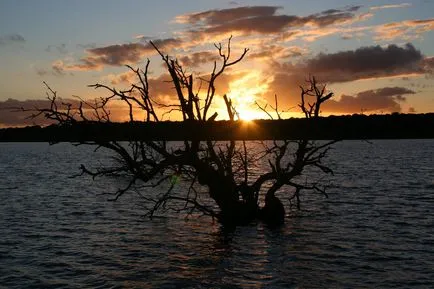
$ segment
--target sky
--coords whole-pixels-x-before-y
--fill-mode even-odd
[[[0,127],[19,126],[31,123],[23,113],[11,112],[11,107],[31,108],[47,105],[45,81],[63,99],[95,99],[105,92],[87,87],[89,84],[100,83],[121,88],[137,81],[125,65],[143,68],[148,58],[151,62],[149,74],[152,94],[162,102],[173,103],[175,94],[162,63],[155,50],[149,44],[150,39],[165,53],[177,58],[186,70],[199,77],[209,74],[215,61],[220,61],[213,43],[221,43],[225,46],[232,35],[231,51],[234,58],[240,55],[245,47],[250,49],[244,59],[225,73],[217,84],[218,99],[214,108],[219,114],[218,119],[224,119],[222,94],[227,94],[232,100],[242,119],[266,118],[255,104],[274,104],[274,95],[278,96],[279,109],[287,111],[286,116],[295,116],[300,98],[300,85],[305,85],[308,78],[313,75],[335,95],[322,109],[324,115],[335,115],[359,113],[371,114],[402,113],[423,113],[434,112],[434,0],[406,1],[341,0],[229,1],[189,0],[177,1],[161,0],[157,1],[135,0],[0,0]],[[113,107],[114,120],[127,120],[126,111]],[[167,115],[168,119],[176,120],[176,116]]]

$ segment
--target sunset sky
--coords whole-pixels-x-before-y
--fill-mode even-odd
[[[65,99],[77,95],[85,99],[95,98],[101,93],[86,86],[98,82],[121,87],[134,80],[124,65],[139,67],[149,58],[151,62],[151,83],[155,84],[153,92],[160,100],[170,102],[174,95],[172,87],[163,80],[167,79],[160,60],[148,43],[152,39],[162,51],[176,57],[189,71],[201,76],[209,72],[217,55],[213,43],[226,43],[231,34],[234,57],[248,47],[249,51],[243,62],[227,72],[218,84],[217,90],[220,96],[226,93],[232,98],[243,118],[265,117],[252,112],[255,101],[263,104],[274,100],[274,94],[278,95],[281,109],[294,109],[299,100],[299,87],[309,75],[313,75],[335,93],[335,97],[323,110],[324,114],[412,112],[421,113],[434,112],[434,0],[408,1],[354,1],[328,0],[234,1],[186,0],[182,1],[108,0],[0,0],[0,127],[22,125],[24,116],[18,113],[10,113],[10,106],[32,107],[44,103],[46,89],[41,82],[45,81]],[[124,120],[122,112],[118,112],[118,120]],[[219,114],[220,120],[226,117]]]

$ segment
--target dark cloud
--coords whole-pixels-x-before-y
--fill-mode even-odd
[[[22,36],[18,34],[7,34],[9,35],[0,36],[0,45],[3,45],[15,43],[21,43],[25,42],[25,38]]]
[[[249,55],[249,59],[269,59],[267,58],[276,59],[282,59],[294,57],[299,57],[305,54],[305,50],[297,46],[287,47],[279,45],[264,45],[255,51],[258,51],[250,54]]]
[[[234,32],[239,32],[243,34],[250,34],[254,33],[263,34],[277,33],[282,31],[290,26],[303,26],[299,17],[295,16],[279,15],[274,16],[261,16],[250,18],[244,18],[236,20],[231,21],[220,25],[213,26],[205,28],[201,31],[193,31],[194,34],[198,33],[209,34],[222,34]]]
[[[338,23],[345,22],[355,18],[356,15],[353,13],[360,9],[360,6],[352,6],[344,10],[335,9],[331,9],[315,14],[305,17],[304,19],[313,24],[319,27],[323,27]]]
[[[272,6],[246,6],[219,10],[213,10],[197,13],[184,15],[177,17],[177,22],[186,23],[192,25],[190,33],[196,37],[203,38],[207,36],[224,34],[237,32],[246,35],[254,33],[262,34],[279,33],[287,31],[288,29],[299,28],[309,24],[318,27],[324,27],[336,24],[340,24],[358,19],[355,13],[359,8],[359,6],[354,6],[344,9],[332,9],[304,17],[293,15],[277,15],[276,12],[282,7]]]
[[[415,94],[415,91],[402,87],[385,87],[380,89],[363,91],[358,93],[354,96],[346,95],[342,95],[340,99],[338,100],[331,99],[324,105],[323,110],[327,112],[336,113],[353,113],[381,111],[388,112],[401,112],[401,107],[400,102],[406,101],[406,98],[402,95]]]
[[[414,73],[423,73],[420,63],[423,59],[423,54],[411,44],[406,44],[403,48],[396,45],[390,45],[384,48],[380,46],[363,47],[352,51],[346,51],[329,54],[320,54],[316,57],[307,61],[305,65],[299,68],[303,71],[320,77],[323,81],[330,82],[342,82],[361,79],[392,76]]]
[[[114,66],[120,66],[128,64],[135,64],[141,61],[144,56],[155,53],[155,50],[150,43],[142,44],[144,43],[129,43],[127,44],[123,44],[87,49],[86,51],[87,55],[81,59],[79,63],[65,66],[64,69],[69,70],[101,70],[105,65]],[[181,41],[178,39],[170,38],[168,39],[158,39],[153,41],[156,46],[163,51],[172,49],[180,45]]]
[[[425,58],[419,50],[415,49],[413,45],[408,44],[403,47],[392,45],[385,47],[376,46],[364,47],[354,50],[327,54],[323,53],[304,62],[296,63],[289,62],[285,63],[272,62],[271,68],[273,81],[269,84],[269,96],[276,94],[282,99],[285,104],[292,106],[296,105],[299,101],[299,86],[305,84],[305,80],[311,75],[315,76],[317,80],[323,83],[329,83],[346,82],[364,79],[388,77],[395,77],[418,74],[422,75],[430,72],[429,68],[434,64],[431,58]]]
[[[92,56],[87,59],[92,59],[94,62],[105,65],[109,65],[118,66],[126,64],[136,63],[142,58],[143,52],[146,48],[146,46],[138,43],[129,43],[131,44],[112,45],[104,47],[90,49],[86,51]]]
[[[270,6],[246,6],[244,7],[240,7],[227,9],[217,10],[210,10],[203,12],[184,15],[177,17],[177,20],[182,23],[197,24],[200,22],[207,25],[220,25],[224,24],[228,22],[236,21],[242,19],[249,19],[257,17],[272,16],[282,7]]]
[[[204,51],[202,52],[196,52],[192,53],[189,55],[183,56],[178,59],[183,66],[188,67],[197,67],[203,64],[209,63],[212,62],[217,61],[221,58],[214,52]]]

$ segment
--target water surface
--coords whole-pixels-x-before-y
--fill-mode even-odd
[[[346,141],[336,145],[329,158],[335,173],[328,191],[330,197],[326,199],[321,196],[306,196],[301,211],[288,211],[289,218],[281,229],[272,230],[260,224],[237,228],[234,232],[224,232],[219,225],[206,218],[185,220],[174,214],[151,220],[142,218],[143,211],[134,196],[126,196],[117,202],[109,202],[102,193],[115,191],[117,184],[113,179],[95,182],[87,178],[70,178],[82,163],[97,163],[101,158],[89,149],[63,144],[53,146],[43,143],[0,143],[0,285],[8,288],[233,288],[434,288],[434,140],[382,140],[369,143],[358,141]]]

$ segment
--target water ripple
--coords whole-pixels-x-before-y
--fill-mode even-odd
[[[92,154],[90,150],[63,144],[52,146],[40,143],[0,144],[0,188],[11,188],[0,193],[0,284],[7,288],[343,288],[432,288],[434,277],[434,142],[430,140],[374,141],[372,145],[361,142],[347,141],[339,144],[329,157],[336,169],[329,192],[329,200],[317,195],[304,195],[303,199],[308,202],[301,210],[287,212],[291,217],[282,228],[271,230],[260,223],[227,232],[207,219],[188,220],[172,215],[150,221],[141,218],[142,211],[131,195],[114,204],[95,194],[117,186],[112,179],[97,184],[85,178],[71,179],[67,177],[77,171],[77,165],[87,159],[94,161],[105,156]]]

